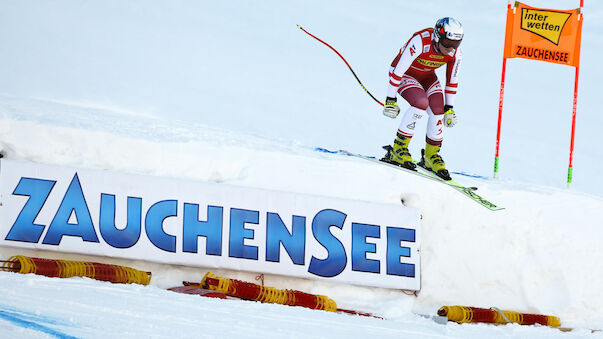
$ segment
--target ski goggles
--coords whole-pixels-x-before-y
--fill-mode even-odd
[[[452,48],[457,49],[460,45],[462,40],[453,40],[446,38],[441,38],[440,41],[443,47],[448,48]]]

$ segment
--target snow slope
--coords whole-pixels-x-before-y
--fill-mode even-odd
[[[505,1],[432,1],[429,5],[388,1],[374,3],[350,1],[230,2],[157,1],[51,2],[18,1],[0,3],[0,41],[6,49],[0,56],[0,146],[11,159],[184,178],[394,204],[404,203],[420,210],[423,216],[422,289],[417,298],[397,291],[346,286],[266,276],[266,285],[328,295],[341,306],[379,314],[387,321],[238,301],[217,301],[163,291],[185,280],[200,280],[204,273],[196,269],[96,258],[89,259],[153,271],[152,287],[116,286],[84,279],[63,280],[0,273],[2,336],[98,337],[102,336],[207,337],[247,336],[252,337],[347,337],[354,335],[429,337],[501,337],[602,336],[585,329],[603,329],[602,259],[603,184],[597,174],[603,158],[595,137],[601,124],[596,89],[602,72],[595,65],[602,4],[587,4],[584,31],[581,86],[573,189],[565,189],[573,72],[568,67],[509,60],[502,147],[501,181],[458,177],[463,184],[479,186],[479,193],[507,209],[492,213],[447,187],[368,162],[314,151],[314,147],[341,148],[380,156],[380,146],[391,142],[398,122],[385,118],[333,53],[296,29],[297,23],[333,43],[349,60],[367,87],[378,97],[385,91],[387,66],[408,35],[444,15],[457,16],[465,25],[463,78],[457,106],[462,121],[447,133],[444,155],[449,167],[485,176],[491,175],[496,122]],[[569,334],[537,327],[437,324],[414,314],[432,314],[445,303],[559,315],[565,325],[580,329]],[[568,8],[577,6],[573,1],[532,1],[533,6]],[[213,272],[253,282],[254,275],[234,272]],[[2,259],[16,253],[13,249],[0,249]],[[49,255],[18,250],[24,255]],[[423,145],[416,139],[413,154]]]
[[[460,123],[446,132],[443,154],[450,167],[486,175],[492,175],[495,144],[506,4],[505,0],[405,2],[389,0],[375,2],[357,1],[248,1],[238,0],[223,2],[180,0],[173,1],[113,0],[98,2],[24,0],[3,2],[0,6],[0,42],[4,49],[0,56],[0,93],[21,97],[57,100],[194,122],[227,129],[237,133],[263,135],[272,139],[298,142],[305,145],[349,149],[362,153],[378,153],[381,145],[392,142],[399,122],[382,116],[380,107],[365,94],[345,65],[332,51],[297,29],[298,24],[330,43],[345,56],[367,88],[381,101],[385,95],[389,65],[401,46],[415,30],[433,25],[437,18],[451,14],[462,21],[467,33],[463,43],[464,58],[456,107]],[[500,177],[564,188],[567,174],[574,69],[569,67],[518,59],[508,61],[501,144]],[[603,156],[603,152],[594,139],[603,121],[597,109],[600,105],[598,85],[602,75],[596,46],[601,44],[603,5],[599,2],[586,2],[574,166],[574,189],[599,195],[603,188],[595,161]],[[532,0],[529,5],[565,9],[578,7],[579,0]],[[424,143],[421,136],[410,145],[415,157]]]
[[[295,288],[332,297],[340,306],[375,313],[387,318],[383,325],[373,319],[356,319],[358,330],[385,336],[405,334],[479,337],[487,334],[514,335],[526,330],[516,328],[505,330],[487,328],[471,329],[443,326],[416,317],[413,313],[433,314],[444,304],[460,304],[559,315],[565,326],[601,328],[602,320],[597,312],[602,306],[600,259],[603,254],[598,244],[602,231],[596,221],[603,217],[603,202],[600,197],[558,189],[506,181],[496,181],[459,177],[463,183],[480,186],[479,192],[508,209],[492,213],[448,187],[389,168],[358,159],[322,153],[302,145],[288,145],[252,136],[244,138],[230,131],[202,126],[187,126],[154,119],[128,116],[114,112],[40,101],[20,101],[3,98],[0,105],[3,146],[11,157],[49,163],[151,174],[331,196],[397,204],[403,199],[407,205],[420,209],[423,215],[422,288],[418,298],[396,291],[336,285],[271,276],[266,277],[266,285],[284,288]],[[204,274],[203,270],[105,258],[89,258],[90,260],[128,265],[153,272],[152,288],[114,286],[71,278],[78,292],[53,292],[53,286],[63,286],[54,279],[15,276],[6,272],[1,275],[3,292],[14,295],[2,304],[10,312],[41,313],[59,319],[79,319],[76,309],[89,307],[101,317],[112,302],[120,309],[121,297],[113,295],[131,291],[131,297],[151,306],[176,297],[156,289],[177,286],[182,280],[199,281]],[[175,305],[176,310],[167,307],[148,314],[133,310],[105,317],[106,323],[131,318],[140,318],[152,323],[153,317],[180,312],[181,305]],[[345,317],[335,325],[319,316],[299,310],[313,322],[324,323],[342,338],[351,328]],[[29,298],[37,294],[48,303],[75,303],[77,307],[58,312],[22,300],[24,294]],[[67,326],[65,334],[96,337],[99,329],[82,320],[77,320],[78,325]],[[226,321],[256,323],[255,319],[241,320],[241,307],[263,307],[236,305]],[[14,254],[58,256],[51,254],[2,248],[0,252],[5,258]],[[99,293],[107,304],[103,306],[71,301],[73,297],[96,299]],[[275,337],[287,336],[287,331],[301,331],[297,323],[283,319],[283,333],[276,333]],[[214,272],[229,277],[253,281],[255,275],[235,272]],[[146,330],[160,337],[168,335],[168,324],[164,327],[154,326]],[[271,326],[264,324],[249,327],[249,336],[256,336]],[[299,332],[301,336],[321,336],[321,328]],[[540,329],[526,336],[548,336],[558,333]],[[195,304],[214,305],[214,301],[205,301],[178,296]],[[283,309],[267,306],[262,312],[281,314]],[[199,315],[193,313],[187,321],[195,322]],[[201,323],[190,326],[205,329],[207,325]],[[65,254],[59,258],[72,259],[77,257]],[[49,292],[36,286],[47,284]],[[111,125],[108,120],[118,119],[119,123]],[[24,115],[8,113],[9,108]],[[230,154],[242,154],[234,159]],[[364,321],[373,324],[365,328]]]

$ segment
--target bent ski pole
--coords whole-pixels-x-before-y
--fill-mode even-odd
[[[345,63],[348,67],[360,85],[370,97],[383,107],[383,103],[382,103],[378,100],[367,90],[353,70],[352,68],[346,60],[340,53],[327,43],[310,33],[303,28],[299,25],[297,25],[297,27],[307,34],[325,45],[335,52]]]

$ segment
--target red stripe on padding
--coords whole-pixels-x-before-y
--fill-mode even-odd
[[[402,131],[399,129],[398,128],[398,133],[402,134],[404,136],[409,137],[413,137],[413,135],[407,134]]]

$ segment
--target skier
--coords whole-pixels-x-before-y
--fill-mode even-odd
[[[459,70],[462,54],[459,46],[464,35],[461,23],[453,18],[447,16],[437,21],[434,28],[427,28],[415,33],[402,48],[391,64],[389,75],[389,85],[384,107],[383,114],[393,119],[398,116],[400,109],[397,105],[397,93],[411,105],[403,116],[394,141],[393,150],[388,152],[382,160],[410,169],[414,170],[416,166],[408,149],[409,143],[414,134],[416,122],[427,113],[428,117],[426,137],[426,146],[420,164],[445,180],[451,180],[439,151],[443,140],[442,125],[451,127],[456,124],[457,118],[453,108],[455,95],[457,90]],[[434,70],[446,64],[446,78],[445,97]]]

